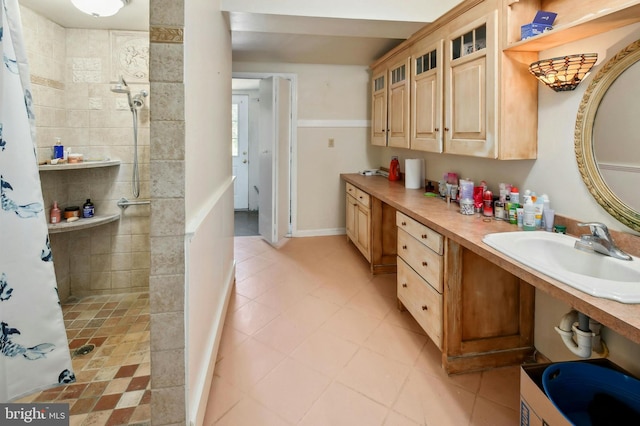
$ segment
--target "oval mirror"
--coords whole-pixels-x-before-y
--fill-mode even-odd
[[[618,53],[601,68],[591,82],[584,95],[578,111],[575,132],[575,152],[579,170],[585,184],[595,199],[606,211],[623,224],[640,232],[640,141],[640,66],[640,39]]]

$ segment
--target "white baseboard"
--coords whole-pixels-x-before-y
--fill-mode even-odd
[[[323,236],[342,235],[346,235],[346,228],[329,228],[327,229],[305,230],[298,230],[293,233],[291,237],[308,237]]]

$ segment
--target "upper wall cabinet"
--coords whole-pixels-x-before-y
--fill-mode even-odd
[[[448,153],[493,158],[497,158],[496,127],[496,64],[497,42],[495,22],[496,11],[451,32],[446,41],[445,60],[446,77],[445,82],[445,105],[444,152]]]
[[[406,52],[401,52],[392,59],[374,70],[372,76],[372,144],[380,146],[387,146],[409,148],[409,65],[409,58]]]
[[[442,152],[443,108],[442,100],[443,96],[443,41],[440,39],[429,43],[424,41],[418,42],[414,47],[414,52],[411,56],[410,98],[411,104],[410,126],[411,130],[410,139],[410,149],[433,152]]]

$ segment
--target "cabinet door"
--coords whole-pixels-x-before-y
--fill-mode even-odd
[[[444,143],[444,152],[448,153],[490,158],[497,158],[496,126],[496,101],[497,97],[496,72],[497,44],[495,11],[452,34],[447,40],[445,51],[446,58],[445,103],[446,109]]]
[[[359,204],[357,206],[357,217],[356,221],[357,231],[357,244],[367,260],[371,261],[370,240],[370,210]]]
[[[372,101],[371,140],[371,144],[379,146],[387,146],[387,100],[386,69],[385,67],[382,71],[374,72],[372,80]]]
[[[443,41],[441,40],[419,50],[411,57],[411,124],[410,145],[411,149],[432,152],[442,152],[442,113],[443,107],[442,103],[443,77],[442,73]]]
[[[409,63],[410,57],[406,58],[394,63],[389,69],[388,112],[388,146],[409,148],[409,137],[410,131],[409,126],[410,122],[409,83]]]
[[[348,238],[355,242],[356,240],[356,231],[357,209],[358,204],[354,197],[348,194],[346,196],[346,233]]]

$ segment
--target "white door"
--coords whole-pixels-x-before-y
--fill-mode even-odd
[[[232,173],[235,177],[234,188],[234,210],[247,210],[249,206],[248,199],[248,192],[249,188],[248,179],[249,174],[248,153],[248,95],[233,95],[232,100]]]
[[[291,110],[291,81],[280,77],[271,77],[260,80],[260,98],[259,185],[259,233],[266,240],[272,244],[276,244],[280,239],[289,233],[290,221],[290,164]]]

